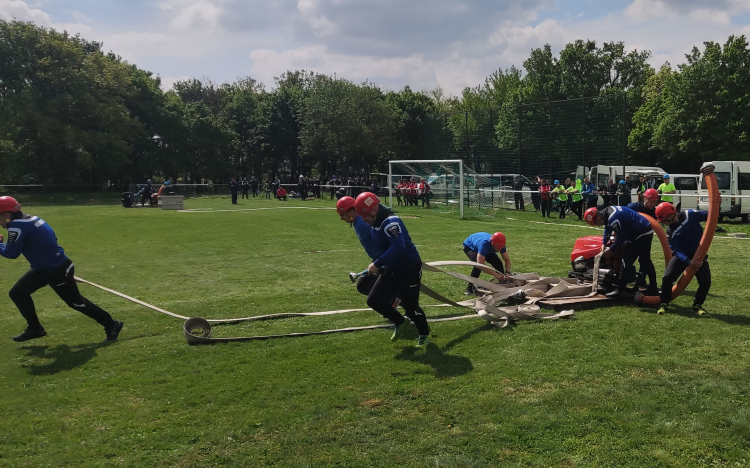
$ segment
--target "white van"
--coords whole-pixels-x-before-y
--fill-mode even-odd
[[[746,223],[750,212],[750,198],[740,198],[735,196],[741,195],[750,196],[750,161],[715,161],[713,162],[705,162],[703,166],[713,165],[719,191],[722,197],[719,214],[720,218],[727,217],[733,219],[739,217]],[[701,188],[699,206],[699,210],[708,210],[709,202],[704,179],[702,174],[700,178]]]
[[[698,209],[699,188],[700,178],[700,174],[670,174],[671,183],[675,185],[677,196],[673,197],[675,205],[678,210],[694,209]],[[657,184],[654,188],[658,188]]]
[[[663,177],[666,173],[662,168],[657,167],[635,166],[625,166],[625,175],[623,175],[623,166],[611,166],[599,165],[588,168],[584,171],[583,166],[578,166],[576,173],[576,178],[583,179],[584,173],[595,184],[597,188],[603,186],[607,187],[610,179],[617,185],[621,179],[631,183],[631,202],[638,202],[637,187],[640,175],[644,175],[647,182],[653,187],[657,187],[662,183]],[[603,199],[600,195],[598,205],[603,205]]]

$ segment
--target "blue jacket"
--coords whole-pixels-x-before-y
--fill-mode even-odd
[[[64,253],[63,248],[58,245],[55,233],[40,217],[25,215],[22,219],[12,220],[8,225],[8,236],[7,243],[0,245],[0,254],[4,257],[14,259],[22,254],[29,262],[32,270],[40,270],[48,268],[55,268],[61,265],[68,259]]]
[[[381,251],[377,242],[373,238],[373,231],[372,227],[362,220],[361,216],[356,216],[352,225],[359,240],[362,246],[369,257],[374,260],[381,256],[386,251]]]
[[[655,207],[651,209],[646,208],[645,204],[642,200],[638,202],[635,202],[627,204],[627,208],[629,208],[639,213],[647,214],[656,220]]]
[[[703,229],[700,223],[708,219],[708,211],[686,210],[679,213],[675,223],[671,224],[667,230],[667,235],[671,249],[673,250],[674,255],[684,262],[690,262],[696,252],[703,234]]]
[[[469,236],[463,243],[463,246],[466,247],[479,254],[486,257],[488,255],[496,252],[491,243],[491,234],[484,232],[479,232]],[[505,253],[507,250],[504,246],[500,253]]]
[[[626,242],[632,242],[645,235],[653,234],[653,229],[648,221],[630,208],[619,206],[610,206],[600,211],[605,220],[605,227],[603,237],[603,243],[605,245],[613,231],[616,235],[616,239],[612,248],[616,248],[620,247]]]
[[[421,258],[409,235],[407,230],[401,219],[397,216],[392,214],[380,222],[377,216],[375,224],[373,228],[373,238],[378,247],[383,253],[373,261],[376,267],[385,269],[390,272],[395,273],[421,263]],[[381,213],[385,208],[381,204]]]
[[[587,196],[587,200],[598,200],[598,195],[596,192],[597,188],[595,184],[592,182],[590,182],[586,185],[584,185],[584,190],[585,191],[581,192]]]

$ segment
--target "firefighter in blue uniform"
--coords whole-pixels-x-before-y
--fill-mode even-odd
[[[27,322],[27,327],[24,332],[13,337],[14,341],[21,342],[45,336],[47,333],[39,321],[31,294],[48,284],[68,306],[95,320],[104,327],[107,341],[116,340],[123,326],[123,322],[115,320],[105,311],[82,296],[74,279],[74,265],[58,244],[54,231],[41,218],[22,214],[19,203],[13,197],[3,196],[0,200],[0,225],[8,231],[7,244],[0,243],[0,255],[4,257],[14,259],[23,254],[29,262],[31,267],[16,283],[11,289],[9,295]]]
[[[649,187],[642,195],[642,200],[628,204],[627,207],[637,212],[647,214],[656,220],[656,206],[658,205],[659,195],[655,189]]]
[[[419,336],[417,343],[418,348],[426,346],[429,340],[430,329],[424,312],[419,304],[422,264],[421,258],[409,235],[404,223],[388,207],[381,205],[378,197],[370,192],[363,192],[355,199],[355,212],[373,229],[373,239],[381,253],[367,268],[372,275],[383,269],[384,273],[378,276],[367,298],[367,305],[394,323],[394,330],[390,341],[396,341],[405,323],[405,319],[394,306],[392,301],[394,296],[399,297],[406,314],[416,326]]]
[[[700,223],[708,220],[708,211],[691,210],[677,211],[670,202],[662,202],[656,209],[656,216],[658,221],[667,227],[667,235],[673,255],[665,270],[662,281],[661,294],[661,305],[657,312],[659,314],[665,314],[668,310],[668,306],[671,300],[673,284],[689,266],[696,270],[695,277],[698,283],[698,288],[695,294],[692,311],[700,315],[705,315],[706,311],[703,306],[711,285],[711,275],[707,255],[701,263],[693,259],[703,235],[703,229]]]
[[[635,274],[635,261],[638,260],[642,271],[646,274],[648,281],[647,295],[653,295],[658,291],[657,286],[656,271],[650,256],[653,234],[653,229],[648,221],[630,208],[619,206],[610,206],[598,211],[597,207],[588,208],[584,214],[584,219],[590,226],[605,226],[602,241],[602,248],[607,256],[609,251],[622,248],[623,266],[617,290],[607,295],[611,297],[619,297],[627,288],[628,279]],[[615,240],[612,246],[607,249],[610,237],[614,232]]]
[[[492,275],[503,282],[505,279],[505,271],[510,272],[511,262],[506,247],[506,238],[503,233],[497,232],[491,235],[485,232],[479,232],[471,235],[463,241],[463,248],[464,252],[471,261],[483,264],[487,262],[499,272]],[[477,292],[475,284],[469,283],[465,291],[465,295],[475,295]],[[474,267],[471,272],[471,276],[475,278],[479,278],[481,271],[478,267]],[[505,268],[497,253],[499,252],[505,263]]]

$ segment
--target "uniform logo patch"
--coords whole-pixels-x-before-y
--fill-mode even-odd
[[[387,236],[394,238],[398,237],[401,233],[401,231],[400,227],[397,223],[393,223],[388,226],[385,230]]]
[[[10,245],[14,243],[18,238],[20,234],[20,232],[16,229],[9,229],[8,232],[8,239],[7,244]]]
[[[369,207],[369,206],[373,204],[374,200],[370,197],[369,197],[364,200],[365,205]]]

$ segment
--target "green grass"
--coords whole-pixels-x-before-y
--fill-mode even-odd
[[[182,335],[182,322],[81,284],[83,294],[126,323],[118,343],[103,345],[104,331],[94,322],[68,308],[46,287],[33,296],[50,336],[19,345],[9,339],[26,325],[6,295],[0,338],[0,466],[293,466],[471,467],[520,466],[747,466],[750,462],[750,316],[746,278],[750,241],[720,240],[709,250],[714,282],[706,305],[712,315],[699,319],[690,314],[691,294],[675,301],[675,313],[658,317],[651,308],[617,306],[576,312],[576,319],[551,322],[525,322],[501,331],[474,319],[433,324],[433,342],[425,352],[414,349],[416,332],[393,344],[388,330],[189,347]],[[40,215],[53,227],[81,277],[183,315],[218,318],[367,307],[346,276],[349,271],[359,271],[369,262],[352,232],[335,214],[330,201],[249,201],[233,207],[226,198],[186,200],[186,208],[215,211],[186,213],[113,206],[26,206],[27,213]],[[572,220],[543,223],[537,214],[507,211],[462,222],[438,211],[400,208],[406,224],[425,261],[464,259],[460,243],[472,231],[505,231],[514,270],[565,276],[574,239],[596,232]],[[384,323],[373,311],[333,316],[289,319],[215,327],[215,337],[306,331]],[[422,281],[452,298],[463,299],[464,284],[446,275],[426,273]],[[8,290],[29,266],[24,260],[2,260],[1,289]],[[238,210],[281,206],[329,208],[325,210]],[[430,317],[464,313],[452,308],[427,308]]]

